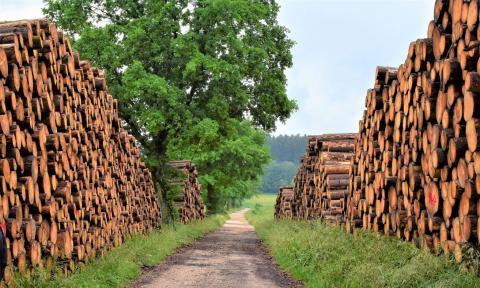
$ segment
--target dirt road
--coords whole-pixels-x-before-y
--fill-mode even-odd
[[[231,214],[229,219],[223,227],[188,246],[182,249],[176,254],[171,256],[158,266],[147,272],[131,285],[134,287],[160,287],[164,288],[193,287],[223,288],[228,287],[295,287],[299,285],[282,272],[281,272],[264,251],[257,238],[253,227],[249,225],[244,216],[246,210]]]

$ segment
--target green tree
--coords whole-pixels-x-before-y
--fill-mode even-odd
[[[264,165],[270,160],[270,153],[266,145],[266,137],[264,133],[251,127],[250,123],[246,121],[230,120],[229,131],[225,135],[221,130],[217,122],[210,119],[205,118],[180,137],[169,142],[168,157],[173,158],[186,158],[194,160],[198,168],[202,173],[201,178],[203,192],[207,192],[207,198],[212,207],[225,208],[231,203],[237,203],[243,199],[252,196],[257,190],[257,184],[264,169]]]
[[[223,208],[230,200],[243,197],[244,189],[252,187],[256,181],[255,173],[268,161],[268,157],[249,157],[251,151],[261,152],[260,131],[274,131],[276,121],[285,121],[296,108],[296,103],[287,98],[285,69],[292,65],[291,48],[293,43],[288,37],[286,28],[277,23],[279,5],[273,0],[45,0],[46,6],[43,12],[74,38],[74,45],[84,58],[88,58],[96,65],[106,70],[110,90],[120,101],[120,112],[128,127],[141,143],[148,161],[159,184],[164,180],[162,164],[168,155],[172,157],[189,157],[198,162],[204,185],[208,191],[208,207],[214,211]],[[202,148],[191,147],[199,143],[210,143]],[[211,135],[215,135],[215,143],[211,143]],[[240,154],[239,149],[246,150]]]

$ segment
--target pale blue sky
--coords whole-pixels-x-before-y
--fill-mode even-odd
[[[433,17],[434,0],[329,0],[278,0],[281,5],[280,22],[291,30],[291,36],[297,43],[293,51],[294,65],[287,73],[289,81],[288,92],[290,97],[298,101],[299,109],[286,123],[279,126],[276,134],[285,133],[298,133],[315,134],[345,132],[358,132],[358,124],[364,109],[366,90],[372,86],[376,66],[397,66],[405,61],[409,44],[418,38],[426,38],[428,23]]]
[[[290,97],[298,100],[299,110],[284,124],[279,124],[276,134],[313,134],[358,131],[358,122],[363,112],[366,90],[372,86],[376,65],[397,66],[404,62],[410,41],[426,37],[428,23],[433,17],[434,0],[277,0],[281,5],[280,22],[291,30],[290,37],[297,42],[293,50],[294,62],[293,68],[287,71],[289,81],[288,92]],[[0,0],[0,21],[41,17],[42,0]]]

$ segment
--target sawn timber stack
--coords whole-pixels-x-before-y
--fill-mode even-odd
[[[480,33],[478,0],[467,1],[457,0],[436,0],[433,19],[428,26],[428,37],[411,42],[405,62],[397,69],[385,67],[377,68],[374,87],[368,91],[364,115],[359,128],[359,137],[355,144],[355,157],[352,163],[351,185],[347,211],[347,230],[360,227],[414,242],[420,246],[431,248],[435,253],[455,251],[458,260],[461,256],[461,246],[465,243],[479,244],[480,235],[480,147]]]
[[[173,161],[169,162],[169,165],[177,169],[181,170],[182,177],[176,180],[171,182],[171,184],[180,188],[180,192],[174,199],[176,209],[178,209],[179,219],[184,223],[188,223],[194,220],[200,220],[205,218],[205,206],[201,197],[201,185],[198,180],[198,173],[196,168],[189,159],[182,161]]]
[[[350,161],[353,156],[355,134],[347,133],[349,134],[328,134],[316,136],[309,136],[306,150],[306,154],[301,160],[301,164],[294,181],[295,205],[294,218],[309,219],[321,218],[335,222],[343,222],[344,209],[347,195],[348,180],[350,167]]]
[[[76,265],[121,244],[129,235],[143,233],[161,225],[160,212],[151,175],[142,160],[140,150],[134,138],[125,131],[119,118],[117,101],[108,92],[104,72],[81,60],[79,54],[73,50],[68,39],[50,22],[43,19],[0,23],[0,226],[6,227],[9,266],[6,271],[5,279],[11,282],[13,265],[23,272],[32,267],[40,267],[52,262],[63,263],[65,271],[73,270]]]

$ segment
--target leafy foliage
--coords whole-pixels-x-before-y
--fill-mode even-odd
[[[74,44],[81,54],[106,71],[110,90],[120,101],[121,115],[131,131],[143,145],[145,155],[161,185],[164,180],[162,164],[167,160],[166,155],[178,159],[192,158],[198,164],[203,183],[208,191],[208,207],[213,211],[220,210],[230,202],[248,195],[257,181],[257,175],[268,160],[263,145],[265,137],[261,131],[273,132],[277,121],[285,121],[296,108],[296,103],[287,98],[285,69],[292,65],[291,48],[294,44],[287,36],[288,30],[277,23],[279,7],[274,0],[251,1],[242,0],[45,0],[46,6],[44,13],[75,39]]]
[[[270,158],[269,151],[265,144],[266,140],[265,134],[252,128],[250,123],[243,121],[231,120],[229,132],[223,135],[217,122],[206,118],[180,137],[169,142],[168,157],[175,158],[186,157],[193,160],[202,173],[201,178],[203,193],[207,192],[207,199],[212,206],[221,209],[227,208],[226,204],[234,204],[239,202],[243,199],[251,197],[257,190],[258,177],[263,173],[264,165]],[[214,194],[216,189],[223,191],[220,195]]]

